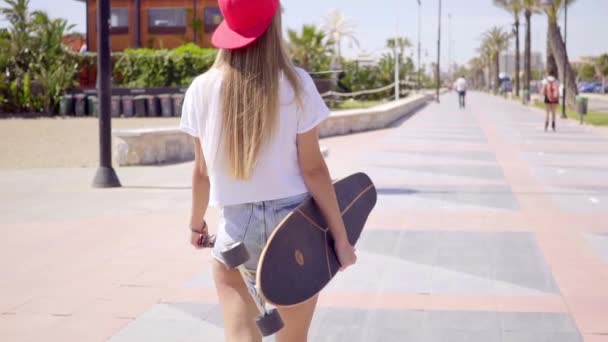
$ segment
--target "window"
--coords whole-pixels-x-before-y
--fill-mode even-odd
[[[149,32],[159,34],[184,34],[186,31],[186,10],[183,8],[154,8],[148,10]]]
[[[129,8],[112,8],[110,18],[110,34],[124,34],[128,33],[129,29]]]
[[[204,9],[204,24],[206,33],[213,33],[222,21],[223,17],[219,8],[217,7],[208,7]]]

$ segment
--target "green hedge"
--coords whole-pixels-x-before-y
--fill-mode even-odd
[[[113,56],[116,61],[114,68],[114,79],[116,84],[120,86],[141,88],[146,87],[172,87],[189,85],[194,78],[208,70],[214,63],[217,50],[200,48],[194,44],[187,44],[172,50],[130,49]]]
[[[160,50],[144,48],[140,49],[128,49],[122,52],[112,53],[113,69],[113,82],[115,86],[138,88],[163,87],[177,87],[189,85],[195,77],[207,71],[214,63],[217,50],[201,48],[194,44],[190,43],[171,50],[165,49]],[[97,54],[93,53],[75,54],[81,68],[90,69],[97,69]]]

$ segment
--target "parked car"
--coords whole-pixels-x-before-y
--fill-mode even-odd
[[[513,85],[511,79],[508,77],[502,77],[504,78],[500,78],[500,89],[501,93],[505,93],[512,92],[513,90]]]
[[[538,94],[540,92],[540,88],[539,84],[535,82],[530,84],[530,93],[533,94]]]
[[[607,93],[608,93],[608,83],[604,85],[603,86],[601,82],[597,82],[597,85],[594,86],[593,91],[595,93],[603,93],[602,90],[602,85],[604,88],[604,92]]]
[[[599,82],[588,82],[590,83],[585,83],[580,86],[579,87],[579,92],[584,93],[591,93],[596,92],[601,89],[601,83]]]

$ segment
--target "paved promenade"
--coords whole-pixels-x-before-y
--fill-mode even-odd
[[[450,93],[392,129],[323,140],[323,145],[331,148],[328,162],[335,178],[365,170],[377,184],[380,199],[358,246],[360,263],[341,275],[323,292],[309,341],[355,341],[608,342],[608,134],[573,122],[559,121],[557,133],[543,131],[543,116],[518,104],[484,94],[471,93],[466,111],[458,109],[457,98]],[[0,234],[0,341],[105,341],[124,342],[147,341],[223,341],[221,317],[209,270],[210,254],[189,248],[187,225],[190,202],[189,176],[191,164],[173,166],[118,169],[124,188],[113,190],[90,189],[94,169],[49,169],[0,171]],[[217,212],[209,212],[210,227],[217,222]]]

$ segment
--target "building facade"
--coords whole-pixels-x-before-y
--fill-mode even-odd
[[[508,75],[514,75],[515,71],[516,58],[514,53],[506,53],[501,55],[499,61],[500,67],[500,71]],[[543,55],[538,52],[531,52],[531,68],[544,72],[544,62]],[[523,72],[524,68],[524,55],[522,52],[520,55],[520,71]]]
[[[216,0],[111,0],[110,41],[112,51],[120,51],[130,48],[146,47],[151,48],[173,48],[188,42],[193,42],[202,47],[211,47],[211,35],[223,19]],[[97,51],[97,0],[75,0],[86,3],[87,21],[87,27],[86,40],[89,51]]]

